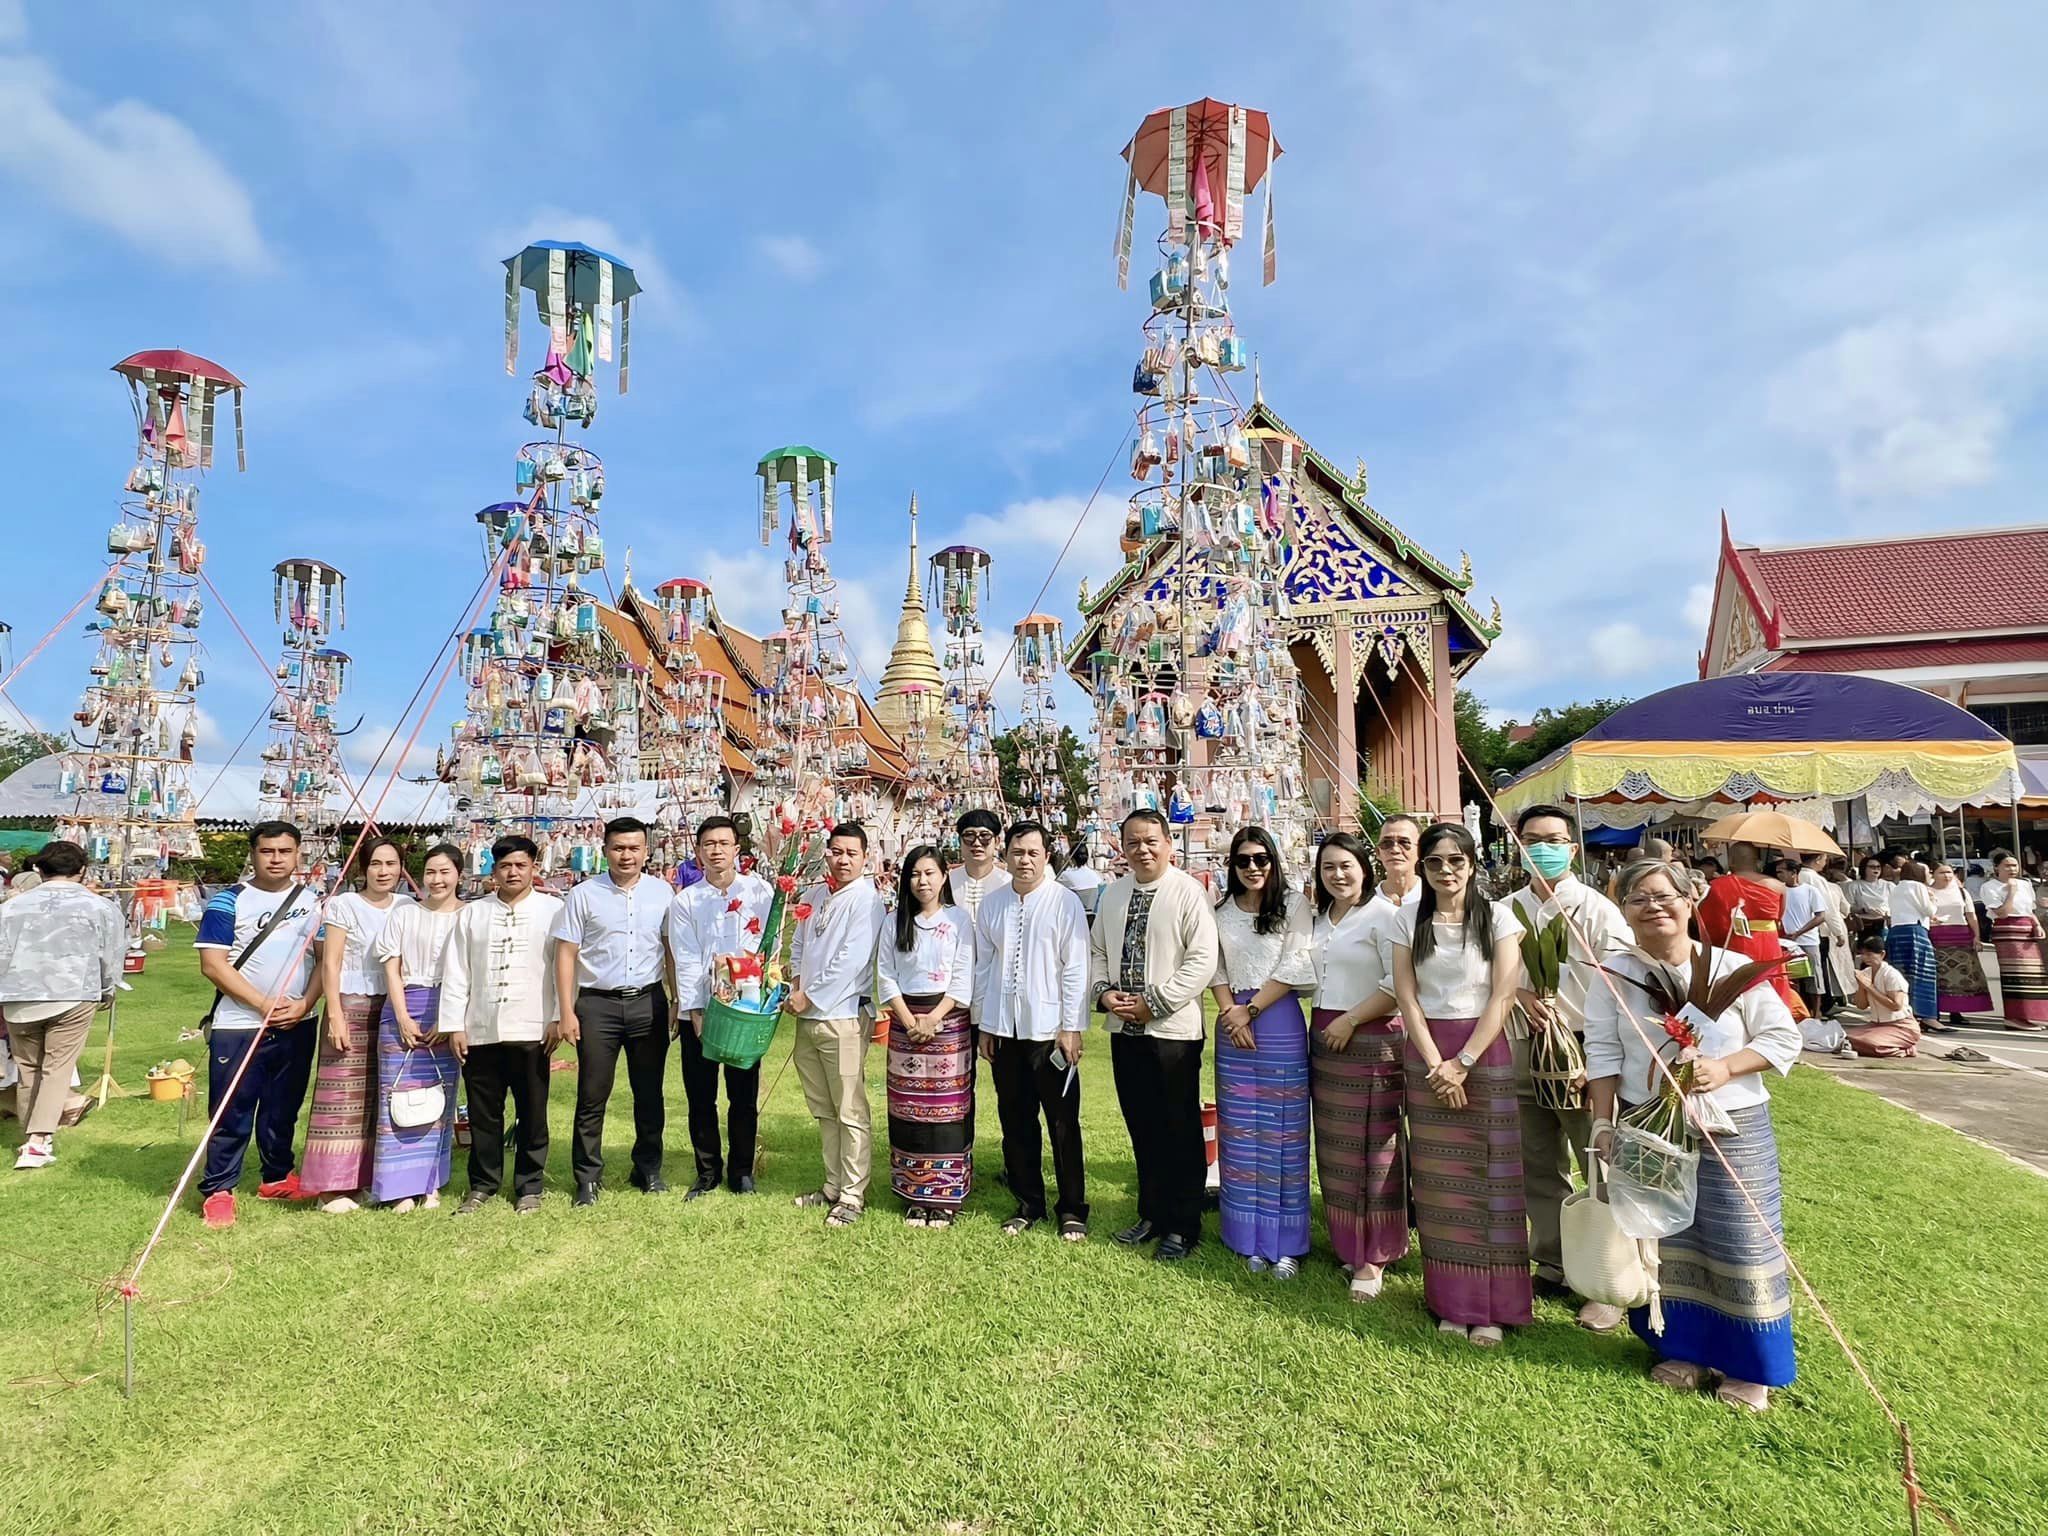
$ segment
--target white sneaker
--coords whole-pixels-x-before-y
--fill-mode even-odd
[[[344,1195],[335,1197],[321,1202],[319,1209],[327,1213],[339,1214],[357,1211],[360,1207],[358,1202],[352,1198]]]
[[[46,1146],[36,1143],[24,1143],[13,1166],[17,1170],[36,1170],[48,1167],[55,1161],[55,1153]]]

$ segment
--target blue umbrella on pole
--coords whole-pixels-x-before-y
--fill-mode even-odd
[[[596,362],[613,361],[613,336],[616,323],[620,394],[627,392],[629,373],[631,299],[642,291],[632,268],[617,257],[579,242],[537,241],[506,260],[505,331],[507,374],[516,374],[522,288],[535,293],[537,314],[550,331],[549,367],[559,363],[579,378],[588,378]]]

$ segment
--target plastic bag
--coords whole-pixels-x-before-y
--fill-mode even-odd
[[[1685,1149],[1639,1128],[1623,1123],[1615,1125],[1613,1155],[1609,1176],[1609,1196],[1620,1231],[1636,1239],[1659,1239],[1687,1229],[1695,1218],[1699,1151]]]

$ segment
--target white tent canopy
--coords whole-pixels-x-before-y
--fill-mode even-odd
[[[447,785],[399,781],[383,792],[388,772],[382,771],[364,786],[360,802],[352,804],[350,791],[338,790],[328,797],[328,806],[340,820],[358,824],[382,794],[382,808],[377,819],[383,826],[439,828],[456,819]],[[261,766],[255,765],[194,763],[188,766],[190,786],[198,800],[197,820],[204,825],[247,825],[259,819]],[[60,780],[67,758],[53,754],[25,765],[0,782],[0,819],[62,819],[75,813],[78,796],[61,792]]]

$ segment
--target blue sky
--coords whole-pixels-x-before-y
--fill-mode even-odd
[[[471,513],[509,492],[524,383],[502,373],[502,258],[533,237],[585,238],[631,259],[649,296],[635,311],[633,393],[606,397],[591,443],[608,461],[607,536],[646,587],[671,574],[706,576],[741,622],[772,622],[779,568],[755,537],[754,459],[785,441],[813,442],[841,460],[838,567],[855,649],[878,675],[903,585],[903,508],[918,491],[928,546],[963,536],[994,549],[997,621],[1025,612],[1128,422],[1142,298],[1116,291],[1111,254],[1125,139],[1146,110],[1210,93],[1268,109],[1287,152],[1276,175],[1280,282],[1237,295],[1271,402],[1336,463],[1367,459],[1375,505],[1450,561],[1466,548],[1510,628],[1471,682],[1503,714],[1599,693],[1641,694],[1692,674],[1723,506],[1741,537],[1768,542],[2041,519],[2048,230],[2048,10],[1868,5],[1481,8],[1365,6],[629,5],[579,11],[509,4],[118,7],[0,0],[0,198],[15,254],[12,354],[0,391],[15,453],[4,617],[24,648],[63,612],[97,566],[131,448],[125,394],[107,366],[140,347],[183,345],[248,380],[249,473],[212,475],[202,520],[214,581],[269,647],[269,565],[286,554],[321,555],[347,570],[355,701],[373,751],[482,568]],[[259,668],[211,619],[207,715],[230,746],[268,699]],[[90,652],[75,623],[12,690],[46,724],[69,712]],[[1046,599],[1068,612],[1078,580],[1108,573],[1126,485],[1118,468]]]

